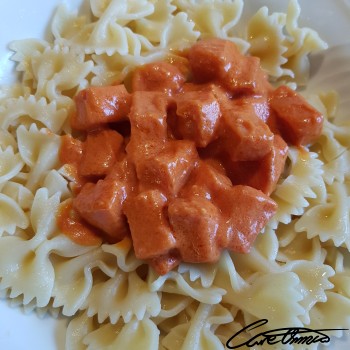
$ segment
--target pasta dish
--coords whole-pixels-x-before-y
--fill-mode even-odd
[[[284,12],[271,12],[264,6],[247,20],[242,17],[244,0],[89,0],[90,15],[82,15],[63,4],[57,8],[51,23],[52,40],[26,39],[10,43],[17,71],[21,74],[21,82],[0,89],[0,295],[17,301],[27,309],[70,318],[66,339],[66,349],[159,349],[163,350],[224,349],[229,338],[246,326],[260,319],[268,319],[268,323],[259,328],[240,333],[236,340],[242,343],[262,331],[284,327],[307,327],[313,329],[350,329],[350,276],[345,264],[350,249],[349,188],[350,152],[350,123],[338,117],[336,91],[306,91],[309,74],[309,55],[325,49],[327,45],[314,29],[299,26],[300,7],[297,0],[291,0]],[[93,203],[90,192],[83,195],[71,164],[78,164],[85,177],[93,177],[97,187],[101,176],[109,176],[105,162],[97,169],[95,164],[79,158],[79,130],[90,130],[88,110],[75,115],[76,107],[83,108],[88,94],[109,94],[103,89],[113,87],[113,94],[119,94],[126,110],[131,98],[125,88],[133,84],[133,109],[141,98],[151,100],[155,95],[143,91],[142,69],[166,61],[170,67],[185,67],[187,58],[182,55],[194,45],[211,41],[231,43],[245,57],[256,57],[275,92],[274,111],[283,110],[285,103],[279,97],[301,98],[312,112],[317,127],[296,139],[284,129],[292,140],[287,147],[281,137],[277,146],[265,138],[251,153],[231,154],[235,161],[252,161],[265,156],[272,148],[281,151],[281,165],[275,180],[262,185],[271,214],[263,224],[259,224],[250,249],[236,243],[235,250],[220,245],[220,253],[202,260],[186,246],[186,259],[178,259],[170,254],[175,245],[169,241],[164,249],[160,241],[141,249],[148,243],[137,231],[154,213],[141,218],[145,211],[141,199],[128,205],[126,211],[133,237],[123,233],[116,238],[107,221],[95,223],[86,202]],[[202,131],[188,131],[183,122],[175,131],[181,135],[181,142],[170,137],[176,154],[187,153],[182,157],[189,163],[197,161],[211,177],[216,166],[205,162],[194,154],[214,140]],[[88,243],[82,236],[68,234],[59,217],[70,202],[88,222],[103,230],[105,239],[90,235]],[[92,155],[98,148],[107,153],[111,143],[117,148],[127,139],[129,149],[140,147],[142,137],[136,143],[129,134],[102,127],[101,131],[90,133]],[[169,198],[178,190],[176,180],[168,177],[169,184],[157,180],[164,177],[154,170],[162,159],[157,150],[142,170],[148,177],[148,184],[160,183]],[[183,227],[178,218],[188,217],[187,202],[175,201],[169,211],[173,226]],[[192,100],[218,99],[213,90],[200,91],[191,85]],[[240,147],[225,132],[215,131],[223,140],[223,147]],[[243,181],[261,185],[258,179],[247,180],[244,175],[250,171],[248,166],[241,175],[236,167],[232,171]],[[196,199],[195,210],[218,210]],[[174,94],[177,106],[183,106],[185,116],[188,101]],[[284,349],[305,348],[303,344],[286,345]],[[163,197],[154,191],[149,196],[161,202]],[[133,71],[142,73],[131,82]],[[64,146],[69,147],[64,158],[61,153]],[[329,333],[341,338],[341,330]],[[210,224],[200,222],[200,231]],[[173,178],[182,182],[180,172]],[[235,211],[231,218],[240,216],[241,212]],[[307,348],[317,349],[317,342]],[[177,71],[176,83],[182,79]],[[125,174],[131,176],[123,162]],[[131,129],[137,124],[131,118]]]

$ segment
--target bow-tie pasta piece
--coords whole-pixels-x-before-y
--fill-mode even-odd
[[[275,259],[271,259],[262,252],[256,247],[252,247],[249,255],[245,254],[239,254],[235,255],[231,254],[231,258],[239,274],[245,281],[249,285],[250,281],[256,277],[256,275],[261,275],[271,273],[275,273],[280,271],[280,266]]]
[[[329,242],[324,242],[326,243],[322,243],[322,249],[325,251],[326,255],[324,261],[324,263],[332,267],[336,273],[335,277],[339,274],[343,274],[344,272],[348,273],[347,262],[347,249],[342,247],[343,248],[338,248],[333,245],[330,245]],[[333,277],[332,280],[334,279]]]
[[[138,21],[135,21],[135,32],[143,35],[149,39],[153,43],[157,43],[161,42],[161,36],[167,25],[174,17],[173,13],[177,8],[171,4],[172,0],[166,0],[164,1],[158,1],[154,3],[154,11],[149,15],[139,19]]]
[[[95,282],[107,280],[115,275],[118,268],[113,262],[110,256],[101,249],[101,247],[91,246],[85,247],[87,251],[72,257],[72,256],[67,259],[63,259],[55,264],[55,275],[56,275],[54,288],[52,294],[54,300],[53,307],[63,307],[62,313],[67,316],[72,316],[83,306],[90,293]]]
[[[349,271],[345,271],[337,274],[330,279],[334,286],[333,291],[344,296],[348,298],[350,298],[350,278]]]
[[[37,127],[44,126],[55,133],[59,132],[67,118],[68,114],[67,110],[62,108],[58,108],[56,101],[48,103],[44,97],[37,99],[35,96],[31,95],[26,98],[23,97],[8,99],[6,103],[4,112],[0,113],[1,126],[6,129],[10,126],[17,125],[24,125],[22,124],[30,125],[30,123],[37,122]]]
[[[323,163],[323,178],[326,184],[331,184],[335,181],[343,182],[349,178],[350,170],[350,150],[349,152],[350,143],[349,139],[350,127],[349,121],[342,121],[336,122],[334,117],[337,115],[337,111],[339,107],[338,95],[333,91],[326,93],[321,92],[317,94],[309,92],[313,89],[309,87],[304,94],[308,101],[325,116],[322,132],[320,136],[310,148],[311,151],[317,153],[319,158]],[[312,88],[318,92],[317,84],[313,82],[316,87]]]
[[[147,283],[140,278],[136,272],[126,273],[122,271],[118,271],[115,276],[107,280],[95,283],[89,295],[81,308],[83,309],[87,308],[87,313],[89,317],[97,315],[99,324],[103,322],[108,318],[115,325],[121,316],[126,324],[136,317],[139,320],[153,316],[157,316],[161,309],[160,297],[156,291],[149,291]]]
[[[160,48],[169,49],[182,50],[186,48],[190,44],[195,42],[199,37],[200,33],[194,30],[194,23],[190,21],[187,14],[183,12],[180,12],[175,15],[170,22],[168,22],[162,33],[159,46]]]
[[[60,193],[60,197],[61,201],[65,200],[71,197],[71,193],[68,189],[68,182],[57,170],[53,169],[48,172],[43,181],[43,187],[45,187],[48,191],[50,196],[54,195],[56,193]]]
[[[311,309],[310,314],[311,323],[307,326],[312,329],[339,329],[331,332],[327,332],[327,335],[332,335],[337,337],[341,337],[344,334],[343,329],[350,329],[350,322],[349,318],[350,310],[350,301],[349,297],[330,291],[326,292],[327,301],[322,303],[318,303]]]
[[[158,327],[164,332],[169,333],[173,326],[173,322],[167,322],[173,317],[177,316],[193,302],[193,299],[187,296],[178,294],[179,295],[175,295],[171,293],[161,292],[161,309],[157,317],[152,318],[157,325],[162,324]]]
[[[347,124],[340,126],[335,125],[326,120],[324,126],[321,136],[315,146],[316,147],[320,148],[320,154],[321,158],[325,164],[324,167],[324,172],[323,176],[327,184],[331,184],[335,181],[344,182],[346,178],[349,178],[350,170],[350,152],[349,150],[350,144],[347,139],[350,132],[350,126]],[[342,129],[340,133],[340,129]],[[343,136],[347,135],[347,137]]]
[[[194,266],[186,263],[182,263],[178,268],[178,272],[182,274],[184,274],[188,273],[190,281],[193,282],[199,280],[200,280],[201,285],[204,287],[210,287],[212,284],[216,274],[218,268],[217,264],[198,264],[194,265]]]
[[[250,19],[247,28],[247,37],[250,44],[249,53],[254,56],[258,56],[261,61],[261,65],[273,78],[279,78],[282,76],[290,76],[294,73],[290,70],[282,67],[288,60],[282,55],[287,51],[287,47],[283,44],[286,39],[283,29],[284,29],[286,22],[286,15],[282,13],[274,13],[269,15],[267,7],[263,7]]]
[[[27,39],[25,40],[16,40],[10,43],[9,47],[14,53],[11,59],[17,63],[16,67],[16,71],[22,73],[21,79],[21,83],[26,87],[33,89],[35,86],[35,80],[33,68],[31,64],[33,57],[43,54],[46,48],[49,47],[49,43],[43,40],[33,39]]]
[[[1,280],[0,285],[0,289],[11,289],[10,298],[13,298],[23,294],[23,304],[27,304],[35,298],[37,306],[41,307],[45,306],[49,303],[55,278],[54,271],[51,263],[47,254],[42,254],[38,245],[38,241],[32,240],[28,241],[15,236],[9,236],[0,238],[0,274]],[[15,250],[16,254],[12,254]]]
[[[114,260],[114,264],[118,266],[122,271],[126,272],[130,272],[134,271],[139,267],[144,264],[144,263],[136,258],[132,245],[131,237],[125,237],[123,240],[115,244],[103,244],[101,247],[103,251],[112,255]]]
[[[215,329],[220,325],[232,322],[233,318],[229,311],[221,305],[209,305],[201,304],[195,309],[195,304],[189,306],[185,311],[188,321],[185,316],[182,322],[177,322],[178,318],[174,320],[174,324],[170,332],[161,340],[162,349],[177,350],[177,349],[186,350],[197,350],[224,349],[224,347],[215,333]]]
[[[316,238],[308,239],[306,232],[296,232],[294,228],[295,223],[297,219],[293,219],[290,224],[286,225],[279,225],[279,248],[277,258],[277,260],[281,262],[285,262],[297,260],[307,260],[317,262],[320,264],[324,262],[325,258],[326,252],[321,246],[320,240]]]
[[[154,51],[146,55],[138,56],[134,56],[130,54],[123,55],[116,53],[110,56],[106,54],[97,55],[93,53],[92,58],[95,64],[92,70],[94,76],[91,80],[91,84],[94,85],[99,86],[115,84],[117,82],[122,82],[127,76],[135,67],[160,60],[164,58],[164,51]]]
[[[66,345],[66,350],[78,350],[125,349],[138,349],[151,350],[158,349],[159,343],[159,331],[156,326],[151,320],[146,318],[140,321],[135,319],[126,324],[121,320],[116,325],[108,324],[98,324],[94,318],[87,317],[86,313],[82,313],[70,321],[68,327]]]
[[[275,231],[269,227],[266,227],[263,233],[259,235],[258,234],[256,241],[254,242],[254,246],[257,251],[268,260],[272,261],[276,260],[279,248],[279,244],[277,235]]]
[[[334,182],[332,185],[328,186],[328,197],[326,201],[320,204],[314,206],[307,210],[305,214],[295,223],[295,230],[298,232],[306,231],[309,239],[319,235],[319,239],[323,242],[331,239],[336,247],[344,245],[350,250],[350,203],[349,190],[347,185],[342,183]]]
[[[35,305],[41,307],[45,307],[50,300],[55,277],[51,261],[47,252],[42,244],[55,228],[55,221],[54,216],[59,203],[59,196],[55,196],[49,197],[46,188],[41,188],[35,195],[31,209],[30,221],[31,227],[31,231],[34,231],[34,235],[29,241],[25,234],[24,236],[2,237],[0,240],[0,249],[1,253],[0,264],[1,268],[0,275],[1,280],[0,289],[11,289],[10,298],[14,298],[23,294],[21,301],[26,305],[36,299]],[[11,220],[12,225],[22,225],[23,229],[29,226],[29,221],[24,213],[22,212],[23,223],[18,223],[6,206],[2,205],[7,216],[7,220]],[[17,213],[21,213],[21,209],[17,206]],[[12,205],[17,204],[12,199]],[[15,256],[12,251],[16,251]]]
[[[65,45],[72,38],[88,23],[89,17],[88,15],[78,15],[77,11],[73,11],[69,9],[68,5],[63,3],[57,7],[52,20],[51,25],[51,30],[54,37],[56,43]]]
[[[245,312],[250,314],[258,319],[267,318],[269,321],[267,328],[272,329],[278,328],[282,325],[293,327],[303,326],[299,318],[305,314],[305,310],[300,303],[303,299],[302,290],[300,286],[300,279],[295,272],[283,272],[268,274],[258,276],[252,281],[250,286],[239,291],[232,303]],[[262,331],[264,327],[258,330]]]
[[[309,28],[299,27],[298,22],[301,10],[297,0],[290,0],[288,7],[286,21],[286,27],[287,37],[284,44],[287,46],[287,50],[284,54],[288,61],[283,67],[292,71],[294,80],[301,85],[305,85],[308,81],[310,65],[308,55],[310,54],[327,48],[328,46],[320,37],[317,32]]]
[[[34,123],[28,129],[24,126],[19,126],[17,130],[18,147],[22,158],[25,163],[29,168],[28,181],[27,179],[26,187],[32,190],[37,189],[39,185],[49,170],[56,168],[59,166],[58,155],[60,144],[60,137],[57,135],[44,128],[40,130]]]
[[[34,240],[40,241],[51,238],[53,235],[57,234],[56,216],[59,209],[60,199],[60,193],[58,192],[50,196],[48,189],[44,188],[39,188],[35,194],[30,214],[30,218],[31,226],[34,232]]]
[[[300,280],[300,285],[303,297],[303,300],[299,302],[305,309],[305,314],[299,317],[305,325],[310,323],[310,318],[309,313],[316,303],[325,302],[327,301],[327,290],[333,289],[333,285],[330,281],[331,277],[334,276],[334,270],[330,266],[312,262],[300,260],[301,261],[293,261],[286,264],[282,269],[286,271],[291,271],[297,274]]]
[[[123,25],[127,25],[131,21],[137,21],[154,13],[156,5],[154,1],[144,0],[109,0],[105,1],[97,0],[90,0],[91,11],[95,17],[99,18],[104,17],[109,17],[113,16],[117,22]]]
[[[4,150],[11,146],[13,150],[17,150],[17,143],[15,138],[14,137],[9,131],[0,129],[0,146],[1,150]],[[1,112],[1,106],[0,108],[0,114]]]
[[[0,204],[1,208],[0,215],[0,238],[4,232],[9,233],[7,234],[13,235],[17,227],[22,229],[26,229],[29,225],[29,221],[27,216],[17,202],[11,198],[5,195],[0,193]]]
[[[23,210],[27,210],[31,208],[34,198],[34,197],[33,193],[24,186],[22,184],[15,182],[12,181],[8,181],[3,187],[1,192],[14,200]]]
[[[308,199],[311,199],[323,197],[325,192],[325,185],[322,176],[323,172],[322,167],[323,163],[318,158],[317,154],[311,152],[307,153],[290,146],[288,153],[287,173],[285,177],[282,173],[282,178],[277,185],[276,189],[271,198],[277,202],[278,206],[277,212],[268,225],[273,228],[277,228],[279,221],[287,225],[291,220],[292,215],[302,215],[305,210],[309,205]]]
[[[207,304],[215,304],[221,302],[222,296],[226,293],[225,290],[219,287],[215,286],[215,284],[209,287],[203,288],[200,282],[198,281],[193,282],[188,279],[188,276],[182,276],[179,272],[175,271],[169,271],[166,275],[160,276],[155,273],[153,269],[150,269],[149,274],[147,280],[151,291],[162,291],[177,294],[189,295],[194,299]]]
[[[100,16],[95,17],[95,21],[90,21],[85,17],[77,17],[70,15],[66,9],[62,6],[56,14],[53,21],[54,24],[53,29],[57,41],[62,43],[70,47],[76,47],[81,51],[89,54],[94,53],[101,54],[105,53],[112,55],[117,52],[124,55],[130,53],[138,56],[144,50],[148,51],[152,49],[152,45],[146,37],[134,33],[131,29],[126,26],[129,22],[142,18],[154,12],[154,5],[149,1],[143,1],[136,6],[134,2],[114,0],[105,2],[91,2],[92,11]],[[73,33],[69,28],[70,23],[76,23],[80,26]]]
[[[23,162],[19,153],[15,153],[12,147],[13,146],[8,146],[6,149],[2,150],[1,146],[0,149],[0,186],[17,175],[21,170],[23,168],[24,162]]]
[[[220,260],[218,264],[218,269],[216,273],[213,285],[222,288],[226,293],[224,294],[222,299],[224,303],[234,305],[233,301],[234,301],[238,293],[248,287],[248,284],[245,280],[237,271],[236,266],[239,267],[239,264],[235,264],[227,250],[222,255]]]
[[[1,85],[0,88],[0,111],[4,111],[5,109],[3,106],[4,103],[6,103],[6,100],[22,97],[26,98],[30,96],[31,92],[31,89],[23,84],[17,83],[13,85]]]
[[[194,29],[200,32],[202,38],[211,37],[217,37],[230,40],[236,43],[242,52],[246,52],[249,46],[248,42],[238,37],[235,33],[236,26],[240,20],[243,10],[244,4],[242,0],[225,1],[219,0],[197,2],[199,1],[185,0],[175,0],[174,3],[178,8],[187,13],[191,21],[195,23]]]
[[[55,101],[58,107],[70,108],[72,105],[72,98],[77,91],[86,87],[89,82],[85,79],[91,71],[93,64],[92,60],[86,61],[84,54],[78,52],[73,48],[56,46],[52,47],[47,47],[41,55],[33,56],[31,60],[31,65],[33,70],[34,78],[35,96],[45,96],[50,102]]]

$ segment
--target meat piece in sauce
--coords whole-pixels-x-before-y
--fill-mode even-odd
[[[76,139],[69,135],[66,135],[62,137],[62,142],[59,155],[59,158],[62,164],[72,164],[77,163],[81,161],[81,159],[83,151],[83,142],[78,139]]]
[[[220,211],[215,205],[208,200],[204,198],[194,196],[191,198],[177,198],[169,202],[168,213],[170,224],[174,231],[174,235],[177,241],[181,257],[184,261],[197,263],[202,262],[214,262],[219,259],[221,250],[218,245],[217,234],[219,230],[220,220]]]
[[[150,158],[146,158],[141,162],[140,160],[138,171],[138,175],[140,182],[141,190],[149,188],[155,187],[163,191],[168,196],[175,196],[184,184],[198,161],[198,154],[193,141],[183,140],[168,141],[163,149],[157,154]]]
[[[149,263],[158,274],[163,275],[165,274],[177,266],[181,263],[181,257],[176,249],[172,250],[168,253],[148,260]]]
[[[220,207],[224,193],[229,190],[232,186],[230,179],[223,173],[222,169],[218,170],[218,169],[214,167],[207,161],[200,160],[198,165],[193,171],[188,182],[180,192],[179,195],[182,198],[190,198],[194,196],[205,198],[212,201],[216,205]]]
[[[188,198],[195,196],[209,200],[217,207],[222,215],[220,222],[220,232],[217,244],[221,247],[228,247],[233,250],[239,252],[247,252],[250,246],[255,239],[257,235],[276,211],[277,207],[275,202],[262,192],[248,186],[232,186],[230,179],[205,161],[201,161],[198,167],[193,173],[189,182],[180,193],[181,197]]]
[[[126,119],[130,109],[131,100],[131,96],[127,91],[124,85],[115,85],[117,86],[91,87],[79,92],[75,98],[77,112],[72,116],[71,123],[73,128],[79,130],[90,130],[112,122],[117,122]]]
[[[271,93],[270,103],[273,110],[276,114],[277,120],[277,126],[284,139],[294,145],[307,145],[315,141],[320,135],[322,131],[323,121],[323,115],[314,108],[301,96],[287,86],[281,86]]]
[[[260,191],[248,186],[238,185],[233,187],[223,196],[224,205],[220,207],[224,217],[226,217],[226,227],[221,231],[222,235],[220,239],[221,246],[226,247],[235,252],[248,253],[256,237],[267,223],[277,211],[277,204],[269,197]]]
[[[110,129],[105,130],[99,130],[91,132],[87,135],[86,141],[84,143],[83,151],[81,161],[78,166],[80,174],[83,176],[92,177],[101,177],[108,174],[121,152],[124,139],[119,133]]]
[[[256,116],[266,124],[269,119],[271,110],[270,108],[269,101],[267,93],[266,95],[254,95],[248,96],[244,95],[240,97],[234,99],[236,105],[249,105],[253,107]],[[269,128],[271,127],[268,124]]]
[[[85,184],[80,192],[73,200],[73,207],[80,215],[80,216],[90,224],[98,228],[107,234],[112,240],[117,241],[123,239],[128,232],[125,216],[123,215],[122,208],[123,203],[127,195],[125,186],[122,182],[107,179],[103,180],[99,180],[96,184],[92,183]]]
[[[267,75],[261,70],[259,57],[246,57],[240,53],[238,49],[234,43],[226,40],[214,38],[200,41],[192,46],[189,51],[189,61],[195,80],[202,83],[212,81],[218,81],[222,84],[231,92],[235,94],[261,94],[265,88],[267,81]]]
[[[240,56],[244,58],[242,58],[239,65],[236,69],[231,69],[223,81],[223,83],[227,89],[235,94],[242,94],[259,95],[263,94],[267,86],[269,86],[267,79],[267,74],[263,72],[260,66],[260,59],[256,57],[248,57]]]
[[[186,83],[184,84],[182,89],[181,94],[188,95],[186,94],[196,91],[194,92],[199,92],[212,93],[215,97],[218,102],[219,102],[219,106],[224,105],[232,99],[232,94],[224,88],[222,86],[215,84],[217,83],[212,83],[208,82],[210,83],[197,84],[193,83]],[[181,95],[179,94],[178,98]]]
[[[219,120],[221,114],[219,104],[213,93],[209,91],[193,91],[185,94],[179,94],[176,99],[177,107],[176,111],[177,117],[177,128],[180,135],[185,139],[193,140],[197,147],[205,147],[217,137],[217,128]]]
[[[222,157],[227,172],[233,184],[238,184],[247,185],[262,191],[267,195],[271,194],[275,188],[278,180],[283,171],[287,155],[288,147],[284,140],[279,135],[275,135],[272,149],[269,153],[260,159],[255,161],[235,162],[230,161],[228,157]]]
[[[138,182],[134,165],[128,158],[126,155],[124,157],[116,161],[111,169],[105,179],[107,180],[118,181],[124,183],[127,195],[128,196],[132,196],[136,191],[138,187]]]
[[[185,82],[185,78],[180,69],[170,63],[166,62],[157,62],[143,65],[135,70],[132,77],[132,91],[157,91],[162,92],[168,95],[178,92],[184,83]]]
[[[191,69],[195,80],[201,83],[216,80],[224,79],[230,69],[235,69],[239,64],[241,59],[241,55],[237,47],[232,42],[220,39],[212,38],[214,39],[203,40],[199,41],[190,48],[188,56]]]
[[[137,169],[140,162],[151,157],[164,147],[167,137],[167,115],[168,99],[163,93],[157,92],[138,91],[133,93],[132,106],[129,116],[131,127],[131,133],[130,140],[126,148],[127,153],[130,158],[135,164]]]
[[[223,111],[222,122],[221,127],[223,131],[222,136],[219,143],[227,153],[233,161],[241,161],[256,160],[261,158],[271,151],[274,135],[266,124],[256,115],[254,107],[252,105],[244,104],[233,104]]]
[[[168,251],[176,247],[176,241],[174,237],[165,213],[166,213],[167,197],[158,190],[151,190],[139,193],[136,197],[132,197],[125,202],[124,209],[130,228],[136,257],[140,259],[150,259],[168,253]]]

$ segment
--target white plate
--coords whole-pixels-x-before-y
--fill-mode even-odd
[[[0,16],[0,84],[13,82],[16,78],[14,71],[14,65],[8,60],[12,53],[7,48],[7,44],[14,39],[22,39],[30,37],[39,37],[44,38],[48,35],[47,27],[55,7],[60,1],[56,0],[12,0],[8,1],[1,1]],[[26,316],[19,308],[10,308],[6,301],[0,300],[0,350],[36,350],[40,349],[51,350],[64,350],[64,340],[67,323],[66,319],[56,320],[47,316],[43,319],[38,318],[34,312]],[[302,12],[299,24],[309,26],[317,30],[321,36],[325,40],[332,46],[349,42],[348,35],[350,31],[350,0],[299,0],[302,7]],[[266,5],[272,10],[285,11],[287,0],[249,0],[246,6],[246,15],[253,13],[260,7]],[[350,336],[345,338],[332,340],[328,348],[339,350],[350,349]],[[83,0],[69,0],[69,5],[75,9]]]

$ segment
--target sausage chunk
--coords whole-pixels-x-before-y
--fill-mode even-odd
[[[85,221],[105,232],[107,235],[116,240],[120,240],[124,238],[128,231],[125,218],[122,211],[122,206],[126,196],[126,191],[125,186],[121,182],[109,180],[99,180],[96,184],[90,183],[85,184],[81,191],[73,200],[73,207],[81,216]]]
[[[90,130],[106,124],[108,123],[115,122],[126,119],[130,109],[131,100],[131,96],[127,91],[124,85],[116,85],[118,86],[92,87],[88,88],[79,92],[75,98],[77,113],[73,114],[71,122],[73,128],[80,130]]]
[[[299,94],[298,94],[286,86],[279,86],[271,95],[270,105],[276,114],[278,128],[284,139],[294,145],[307,145],[315,141],[320,135],[322,131],[323,121],[323,117],[321,113],[314,108]]]

